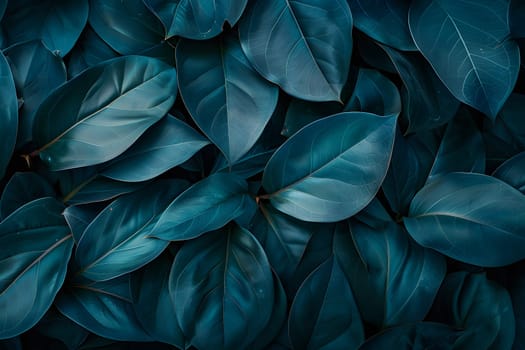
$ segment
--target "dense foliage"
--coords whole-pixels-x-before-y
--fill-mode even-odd
[[[525,83],[519,49],[525,47],[525,1],[519,0],[0,0],[0,349],[315,349],[525,349]]]

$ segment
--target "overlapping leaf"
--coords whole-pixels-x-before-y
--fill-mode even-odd
[[[0,85],[2,88],[2,93],[0,96],[0,119],[2,127],[0,130],[0,136],[2,140],[0,144],[0,178],[3,177],[15,146],[18,127],[18,121],[17,98],[15,86],[12,73],[7,60],[4,55],[0,52]]]

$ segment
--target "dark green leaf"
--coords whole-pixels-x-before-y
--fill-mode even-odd
[[[421,349],[430,350],[440,350],[453,349],[453,346],[460,335],[460,332],[451,327],[444,324],[429,322],[422,322],[420,323],[408,324],[388,329],[375,335],[364,343],[358,350],[376,350],[385,349],[408,350],[417,350]]]
[[[348,111],[360,111],[373,113],[378,115],[387,116],[393,115],[398,116],[401,112],[401,99],[397,87],[388,79],[376,70],[362,68],[359,71],[354,91],[350,99],[343,110]]]
[[[455,343],[453,348],[458,350],[483,349],[492,349],[511,350],[515,336],[515,320],[510,296],[506,289],[495,282],[488,280],[484,273],[469,273],[465,271],[460,271],[448,275],[441,288],[434,306],[436,312],[431,318],[447,323],[456,328],[464,330]]]
[[[185,338],[177,322],[176,313],[179,308],[179,303],[173,305],[169,291],[169,278],[172,261],[168,256],[164,254],[147,266],[131,275],[131,290],[135,312],[144,329],[156,340],[171,344],[181,349],[185,348]]]
[[[410,0],[368,0],[364,1],[356,0],[348,0],[354,19],[355,27],[363,32],[373,39],[400,50],[408,50],[412,51],[417,50],[410,33],[408,22],[408,16]]]
[[[141,56],[126,56],[108,61],[87,70],[52,92],[40,106],[36,113],[33,131],[33,139],[37,146],[40,157],[52,170],[60,170],[91,165],[104,162],[117,156],[123,152],[148,128],[163,117],[174,102],[177,86],[175,69],[158,60]]]
[[[48,197],[53,197],[55,192],[50,184],[44,179],[34,172],[18,172],[13,175],[5,187],[0,200],[0,217],[4,219],[17,209],[27,203],[39,198]]]
[[[318,267],[313,273],[308,276],[298,291],[291,307],[289,321],[289,334],[294,349],[356,349],[364,340],[364,332],[358,309],[355,302],[350,284],[336,258],[331,258]]]
[[[187,182],[180,180],[168,180],[155,183],[129,195],[122,196],[111,203],[87,226],[78,243],[75,257],[83,276],[95,281],[105,281],[133,271],[143,266],[157,257],[167,246],[169,242],[151,237],[158,217],[166,208],[171,201],[187,187]]]
[[[185,38],[202,40],[209,39],[218,35],[223,31],[223,27],[227,22],[230,26],[234,26],[241,16],[246,6],[248,0],[223,0],[219,2],[212,0],[144,0],[144,2],[160,19],[164,25],[167,39],[176,36],[180,36]]]
[[[170,275],[170,292],[174,304],[181,306],[176,315],[180,326],[192,345],[202,350],[209,349],[244,349],[264,330],[271,317],[275,294],[272,271],[262,248],[250,232],[237,226],[231,225],[222,230],[185,243],[176,257]]]
[[[448,256],[460,261],[481,266],[499,266],[506,265],[525,258],[525,196],[509,185],[493,177],[472,173],[451,173],[436,178],[417,193],[410,206],[409,216],[403,220],[410,235],[420,244],[436,250]]]
[[[342,90],[348,75],[352,50],[352,16],[346,0],[319,1],[313,0],[300,0],[296,1],[278,0],[270,2],[266,0],[254,0],[249,3],[245,14],[240,22],[239,29],[241,44],[246,56],[260,74],[270,81],[277,84],[286,92],[292,96],[311,101],[339,101]]]
[[[507,21],[508,0],[480,0],[475,2],[467,0],[417,0],[412,2],[409,14],[409,23],[411,32],[417,46],[432,66],[440,78],[457,99],[479,110],[494,119],[513,89],[518,75],[520,60],[518,44],[509,38],[510,33]]]
[[[28,330],[38,322],[50,307],[65,278],[68,261],[72,252],[73,240],[68,227],[61,213],[64,209],[61,203],[53,198],[47,197],[29,202],[14,212],[0,223],[0,308],[2,312],[0,316],[0,340],[16,336]]]
[[[119,53],[124,55],[137,54],[158,44],[164,40],[164,30],[161,22],[144,4],[141,0],[90,0],[90,8],[89,23],[97,34],[112,48]]]
[[[254,144],[261,134],[276,107],[278,95],[278,88],[264,79],[255,71],[247,60],[236,38],[231,35],[210,41],[203,42],[186,40],[181,40],[177,46],[176,55],[179,74],[178,78],[182,98],[196,124],[222,152],[232,165],[241,158]]]
[[[15,146],[18,126],[18,106],[15,85],[10,67],[4,55],[0,51],[0,85],[2,88],[2,92],[0,95],[0,125],[3,125],[0,129],[0,138],[3,142],[0,142],[0,179],[3,178]]]
[[[384,117],[362,112],[345,112],[311,123],[286,141],[274,154],[266,166],[263,176],[263,185],[273,206],[283,212],[304,221],[321,222],[331,222],[341,220],[353,215],[366,206],[376,194],[386,174],[392,151],[396,121],[395,116]]]
[[[184,240],[191,239],[213,230],[219,229],[230,221],[240,216],[245,210],[249,201],[253,201],[249,195],[246,181],[234,174],[222,173],[216,173],[196,183],[177,197],[166,209],[161,215],[152,231],[151,236],[165,240]]]
[[[136,182],[149,180],[176,166],[180,165],[209,143],[208,141],[192,128],[180,120],[170,115],[166,115],[163,119],[147,130],[141,138],[125,152],[105,166],[101,173],[104,176],[119,181]]]
[[[19,99],[23,101],[21,108],[19,110],[19,127],[17,139],[17,144],[19,147],[31,141],[34,115],[38,107],[51,91],[66,81],[66,68],[61,58],[52,53],[39,41],[32,41],[12,46],[4,51],[10,65]]]
[[[496,169],[493,176],[507,183],[521,192],[525,194],[525,152],[523,152],[509,159]]]
[[[78,277],[65,286],[56,299],[55,304],[61,313],[91,332],[103,337],[116,340],[135,341],[152,341],[151,337],[146,333],[135,314],[130,289],[130,280],[129,275],[125,275],[105,282],[94,282]]]
[[[78,0],[74,1],[64,0],[44,0],[36,2],[29,0],[8,1],[8,6],[2,22],[3,27],[6,29],[8,45],[11,45],[31,40],[41,39],[45,46],[51,51],[62,57],[64,57],[72,48],[79,37],[83,29],[87,22],[89,9],[88,0]]]

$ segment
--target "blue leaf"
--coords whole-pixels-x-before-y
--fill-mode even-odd
[[[160,19],[164,25],[167,38],[178,36],[185,38],[202,40],[209,39],[218,35],[223,31],[223,27],[227,23],[231,26],[235,25],[241,16],[249,0],[223,0],[219,2],[212,0],[144,0],[144,2]]]
[[[282,133],[285,137],[290,137],[305,126],[321,118],[342,112],[342,105],[337,102],[314,102],[297,99],[292,99],[287,108]]]
[[[157,219],[173,199],[184,190],[187,185],[185,181],[178,180],[160,181],[144,188],[132,194],[118,198],[110,204],[87,226],[78,243],[75,256],[81,275],[95,281],[105,281],[126,274],[143,266],[157,257],[167,246],[169,242],[157,239],[151,237]]]
[[[334,222],[350,217],[366,206],[376,194],[386,174],[392,151],[396,121],[396,116],[383,117],[363,112],[345,112],[312,123],[302,129],[285,142],[274,154],[268,163],[263,174],[263,186],[268,194],[261,198],[268,198],[275,208],[300,220],[314,222]]]
[[[176,315],[181,329],[192,345],[199,349],[243,349],[258,337],[271,319],[275,293],[272,272],[264,251],[250,232],[234,225],[230,225],[222,230],[198,238],[184,244],[174,260],[169,281],[170,292],[174,304],[181,306]]]
[[[144,4],[141,0],[126,0],[125,2],[120,0],[90,0],[90,6],[89,23],[95,32],[113,49],[117,52],[123,55],[138,54],[142,51],[150,48],[160,43],[164,40],[164,30],[161,22]]]
[[[268,80],[278,85],[286,92],[292,96],[311,101],[339,101],[341,92],[348,76],[352,51],[352,16],[346,0],[319,1],[315,0],[300,0],[296,1],[280,0],[273,1],[255,0],[249,3],[246,12],[240,22],[239,27],[240,40],[244,52],[257,71]]]
[[[2,126],[0,129],[0,138],[2,141],[0,144],[0,179],[3,178],[15,146],[18,127],[18,104],[16,91],[12,73],[7,60],[4,55],[0,51],[0,85],[2,88],[2,92],[0,95],[0,123]]]
[[[354,23],[355,27],[363,32],[373,39],[382,43],[393,47],[400,50],[404,50],[413,51],[417,50],[410,33],[408,22],[408,16],[410,1],[406,0],[368,0],[364,1],[356,0],[348,0],[354,19]]]
[[[415,196],[410,206],[409,216],[404,219],[405,226],[412,237],[422,246],[431,248],[459,261],[481,266],[504,266],[525,258],[525,196],[509,185],[493,177],[472,173],[451,173],[439,177],[422,188]]]
[[[29,0],[8,1],[8,6],[1,25],[6,29],[8,45],[11,45],[31,40],[41,39],[45,46],[51,51],[61,57],[66,56],[75,44],[88,20],[89,5],[87,0],[70,1],[64,0],[45,0],[37,2]]]
[[[19,110],[19,127],[17,139],[17,147],[25,146],[32,138],[33,119],[36,111],[42,102],[50,93],[54,89],[66,81],[66,69],[63,60],[49,51],[40,41],[32,41],[12,46],[5,50],[4,52],[10,64],[18,96],[22,102],[22,106]]]
[[[104,208],[100,203],[94,203],[96,204],[78,205],[71,205],[66,208],[63,213],[65,219],[68,225],[69,226],[75,242],[75,244],[78,244],[85,230],[88,226],[95,218]]]
[[[68,263],[73,247],[73,240],[66,223],[61,214],[64,206],[53,198],[45,197],[28,203],[17,210],[0,223],[0,308],[2,312],[0,316],[0,339],[6,339],[19,335],[34,326],[44,315],[51,305],[65,278]]]
[[[170,115],[167,115],[143,134],[135,144],[118,157],[113,160],[102,169],[101,175],[119,181],[136,182],[149,180],[176,166],[180,165],[209,143],[208,141],[192,128],[180,120]]]
[[[502,164],[496,169],[492,175],[493,176],[507,183],[521,192],[525,194],[525,152],[522,152],[509,159]]]
[[[234,174],[222,173],[216,173],[198,182],[179,195],[166,209],[160,216],[150,235],[163,240],[188,240],[199,236],[207,232],[221,228],[229,222],[243,214],[247,207],[249,201],[253,201],[248,192],[247,182]]]
[[[61,170],[97,164],[110,160],[121,154],[137,140],[144,131],[165,115],[175,100],[177,86],[175,69],[156,59],[139,56],[127,56],[107,61],[87,70],[52,92],[40,106],[36,112],[33,130],[33,140],[39,149],[35,151],[51,170]]]
[[[519,72],[520,55],[517,43],[511,40],[507,18],[509,4],[507,0],[481,0],[473,2],[468,0],[416,0],[411,5],[409,16],[410,30],[417,46],[453,95],[459,100],[479,110],[494,119],[513,89]]]

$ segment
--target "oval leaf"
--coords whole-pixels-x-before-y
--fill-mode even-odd
[[[69,260],[73,246],[73,240],[68,227],[61,213],[64,209],[63,205],[53,198],[46,197],[28,203],[20,208],[0,223],[0,308],[2,312],[0,316],[0,339],[6,339],[19,335],[34,326],[44,315],[51,305],[57,293],[64,281]]]
[[[36,2],[29,0],[8,1],[8,6],[2,22],[3,27],[6,29],[8,46],[18,43],[32,40],[41,39],[45,46],[51,51],[63,58],[74,46],[88,20],[89,5],[87,0],[70,1],[66,0],[45,0]]]
[[[12,155],[15,146],[18,127],[18,106],[16,89],[12,73],[8,62],[2,52],[0,52],[0,85],[2,88],[2,92],[0,95],[0,125],[3,125],[0,129],[0,138],[3,142],[0,142],[0,179],[3,178]]]
[[[513,89],[519,72],[520,56],[517,43],[511,40],[507,18],[509,4],[507,0],[481,0],[473,2],[468,0],[417,0],[412,2],[409,14],[409,23],[411,32],[417,46],[432,66],[440,78],[457,99],[479,110],[494,119]]]
[[[231,225],[222,230],[185,243],[175,258],[169,280],[170,293],[174,304],[180,306],[177,318],[183,332],[194,347],[201,349],[244,349],[263,331],[271,316],[274,297],[273,275],[263,249],[249,231],[236,226]]]
[[[283,90],[292,96],[311,101],[338,101],[343,87],[347,79],[352,51],[352,16],[346,0],[319,1],[315,0],[301,0],[297,1],[279,0],[269,2],[265,0],[256,0],[250,2],[239,26],[239,33],[242,47],[247,57],[257,71],[268,80],[279,85]]]
[[[180,36],[184,38],[205,40],[219,35],[223,30],[223,28],[226,23],[233,27],[239,19],[245,8],[248,0],[223,0],[219,2],[212,0],[144,0],[145,4],[159,17],[166,29],[166,38],[170,38],[174,36]]]
[[[240,159],[254,144],[258,139],[277,105],[278,87],[263,79],[252,67],[242,51],[237,39],[230,35],[225,37],[205,42],[182,40],[178,43],[176,52],[177,66],[179,70],[178,79],[182,98],[194,121],[199,127],[222,152],[231,164]]]
[[[431,248],[457,260],[480,266],[503,266],[525,258],[525,196],[516,189],[496,178],[480,174],[468,173],[451,173],[439,177],[425,186],[416,194],[410,206],[409,217],[404,219],[405,226],[412,237],[422,246]]]
[[[95,218],[104,208],[100,203],[94,203],[96,204],[78,205],[71,205],[66,208],[63,213],[65,219],[73,235],[74,240],[77,245],[85,230],[88,226]]]
[[[384,117],[362,112],[348,112],[339,114],[311,123],[286,141],[274,154],[268,163],[263,174],[263,187],[270,194],[266,196],[274,207],[283,212],[304,221],[319,222],[331,222],[350,217],[366,206],[376,194],[386,174],[392,151],[396,121],[395,116]]]
[[[248,194],[248,187],[246,181],[234,174],[224,173],[216,173],[198,182],[185,191],[172,202],[161,215],[152,231],[151,236],[165,240],[186,240],[194,238],[212,230],[219,229],[230,221],[242,215],[248,205],[248,201],[253,201]]]
[[[149,180],[176,166],[180,165],[209,143],[208,141],[192,128],[180,120],[170,115],[168,115],[146,131],[138,141],[122,154],[106,165],[100,175],[119,181],[136,182]]]
[[[82,235],[77,247],[75,257],[82,274],[89,279],[96,281],[105,281],[133,271],[143,266],[157,257],[167,246],[169,242],[150,237],[158,217],[172,200],[186,188],[186,182],[181,180],[162,181],[146,187],[132,194],[118,198],[109,205],[91,222]]]
[[[126,150],[148,128],[165,115],[174,102],[177,88],[175,69],[158,60],[141,56],[127,56],[111,60],[87,70],[52,92],[40,106],[36,113],[33,131],[33,141],[40,148],[36,151],[51,170],[61,170],[91,165],[104,162],[117,156]]]
[[[351,287],[336,258],[331,258],[325,262],[307,277],[294,299],[291,307],[289,319],[289,334],[294,349],[356,349],[364,340],[364,332],[358,309],[355,303]]]
[[[4,51],[11,67],[15,84],[19,99],[23,101],[19,113],[19,127],[17,139],[17,143],[18,147],[22,146],[32,140],[32,131],[34,115],[38,107],[51,91],[66,81],[67,75],[64,63],[60,57],[55,55],[44,46],[41,41],[31,41],[10,47]]]

